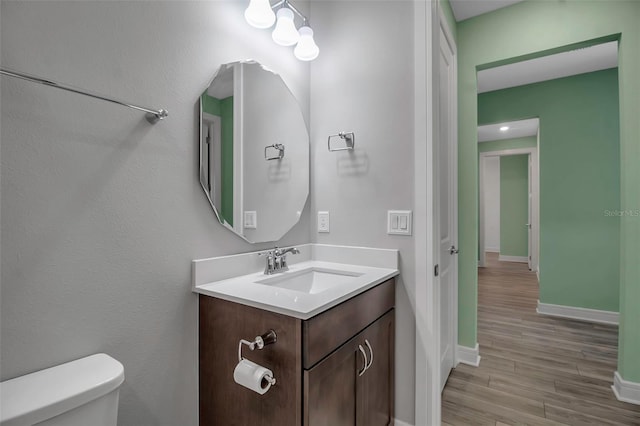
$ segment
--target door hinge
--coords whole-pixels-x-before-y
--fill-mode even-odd
[[[439,276],[439,266],[437,263],[434,268],[434,274],[436,277]]]

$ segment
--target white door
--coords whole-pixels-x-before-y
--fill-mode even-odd
[[[453,50],[441,26],[440,31],[439,114],[438,161],[439,197],[438,201],[439,207],[440,242],[439,249],[440,321],[440,338],[441,390],[443,389],[454,363],[454,330],[456,309],[455,308],[457,289],[457,165],[457,147],[455,123],[455,117],[456,75]]]

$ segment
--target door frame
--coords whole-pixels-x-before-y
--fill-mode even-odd
[[[449,132],[452,142],[450,148],[450,162],[449,167],[452,192],[451,196],[452,210],[450,213],[452,217],[451,242],[455,247],[459,247],[458,240],[458,140],[457,117],[458,106],[457,97],[457,46],[454,38],[441,9],[439,10],[439,27],[444,35],[445,41],[450,49],[452,55],[451,74],[451,81],[454,82],[451,89],[451,99],[449,115],[450,119],[449,124]],[[457,345],[458,337],[458,255],[452,255],[451,262],[451,293],[450,304],[448,308],[450,321],[452,329],[451,345],[453,360],[453,369],[460,363]],[[440,224],[440,219],[438,213],[438,224]],[[437,259],[438,265],[441,259]]]
[[[436,425],[441,423],[440,365],[440,319],[439,292],[439,279],[434,274],[435,265],[439,262],[439,240],[433,236],[439,235],[437,208],[437,179],[436,143],[439,133],[438,113],[439,101],[437,92],[439,63],[440,27],[445,28],[445,34],[452,34],[440,9],[439,2],[417,1],[414,5],[414,83],[415,87],[414,110],[414,209],[413,224],[414,228],[415,330],[415,425]],[[455,114],[454,134],[457,140],[457,82],[454,108]],[[454,296],[455,319],[454,334],[457,334],[457,289]],[[457,81],[457,50],[453,50],[456,73],[455,81]]]
[[[525,154],[529,154],[532,163],[531,172],[532,196],[532,203],[531,210],[532,214],[531,223],[531,233],[532,237],[531,246],[531,270],[537,273],[539,266],[539,168],[538,147],[531,147],[529,148],[522,148],[483,152],[479,154],[479,184],[478,188],[479,194],[479,242],[478,246],[479,250],[479,266],[482,267],[486,266],[484,251],[485,240],[484,211],[485,200],[484,187],[484,173],[483,162],[486,157],[498,157]]]
[[[212,141],[208,148],[207,157],[206,159],[209,173],[206,177],[206,180],[210,186],[215,186],[220,184],[220,178],[214,179],[212,171],[215,165],[212,164],[212,160],[215,156],[212,152],[211,146],[217,147],[215,148],[220,150],[221,142],[221,117],[210,114],[202,111],[201,119],[202,123],[208,128],[211,141]],[[210,199],[216,206],[220,205],[217,197],[219,197],[219,191],[214,192],[214,197],[209,190],[208,193]],[[201,169],[202,167],[202,155],[201,157]],[[210,132],[213,128],[214,132]]]

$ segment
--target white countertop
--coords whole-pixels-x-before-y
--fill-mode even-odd
[[[306,260],[296,263],[289,263],[289,271],[271,275],[265,275],[263,271],[206,282],[194,267],[194,281],[193,292],[235,302],[301,319],[308,319],[399,274],[397,266],[394,262],[381,262],[383,267],[378,267],[368,265],[330,262],[321,260]],[[328,269],[337,273],[343,272],[347,275],[352,275],[343,283],[313,294],[280,287],[257,282],[274,277],[283,277],[292,276],[312,268]],[[393,259],[393,253],[389,253],[387,257]],[[363,250],[381,250],[365,248]],[[398,252],[394,250],[396,259]],[[193,262],[202,262],[207,260]]]

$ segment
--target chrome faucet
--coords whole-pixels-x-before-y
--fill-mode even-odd
[[[289,253],[296,254],[300,253],[299,249],[293,247],[286,249],[282,249],[275,247],[274,249],[259,254],[266,256],[266,263],[265,267],[264,274],[269,275],[276,273],[288,271],[287,259],[286,255]]]

